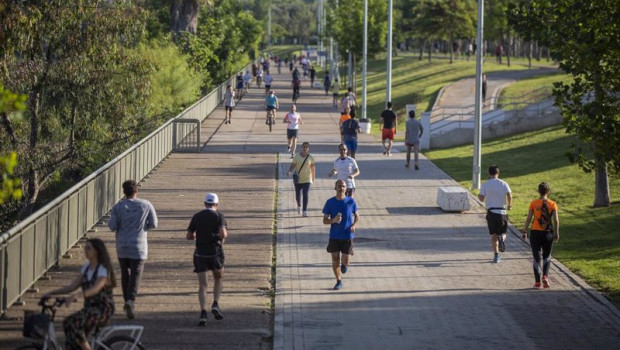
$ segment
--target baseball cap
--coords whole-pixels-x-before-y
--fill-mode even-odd
[[[210,204],[217,204],[219,203],[219,199],[216,193],[207,193],[205,197],[205,203]]]

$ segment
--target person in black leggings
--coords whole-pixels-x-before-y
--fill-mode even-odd
[[[534,260],[533,267],[535,278],[535,288],[541,288],[541,273],[542,275],[542,285],[545,289],[550,287],[548,275],[551,259],[552,244],[559,241],[559,225],[558,208],[556,203],[548,198],[550,191],[550,186],[545,182],[541,182],[537,188],[541,198],[531,201],[523,232],[523,239],[527,238],[527,232],[530,227],[530,223],[532,223],[530,234],[530,244]],[[541,249],[542,251],[542,270],[541,267]]]

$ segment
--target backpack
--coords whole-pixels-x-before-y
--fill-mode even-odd
[[[544,198],[542,201],[541,214],[538,220],[539,225],[546,231],[552,231],[553,227],[551,217],[551,212],[549,212],[549,208],[548,207],[547,202]]]

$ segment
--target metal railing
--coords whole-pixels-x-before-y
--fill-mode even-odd
[[[214,90],[151,133],[136,144],[18,224],[0,235],[0,315],[5,315],[7,309],[15,302],[90,229],[103,217],[122,196],[121,185],[127,179],[141,180],[153,170],[173,150],[173,122],[177,119],[196,119],[202,122],[219,104],[223,99],[226,87],[234,78],[234,76]],[[183,139],[193,130],[189,128],[176,135],[179,140]]]

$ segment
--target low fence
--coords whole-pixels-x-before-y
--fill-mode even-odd
[[[8,308],[14,303],[90,229],[103,217],[122,196],[121,184],[128,179],[141,180],[166,158],[176,145],[173,142],[173,122],[178,119],[196,119],[201,122],[215,109],[223,99],[227,84],[233,80],[234,76],[178,115],[170,120],[126,151],[96,171],[14,227],[0,235],[0,315],[4,316]],[[195,129],[187,128],[176,133],[175,138],[180,141],[185,139]]]

